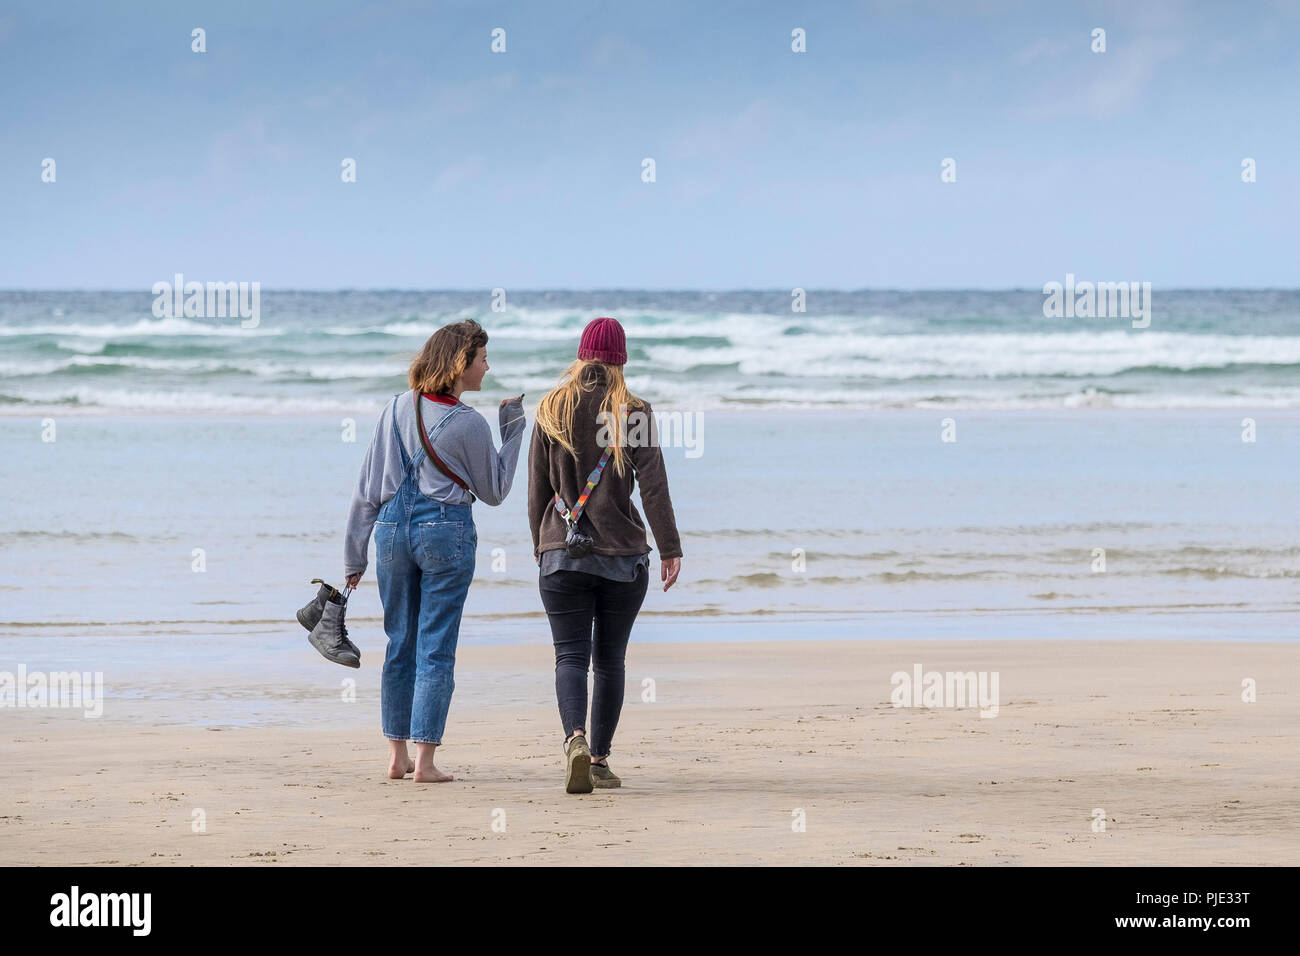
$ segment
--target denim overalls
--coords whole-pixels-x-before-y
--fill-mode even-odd
[[[444,504],[424,495],[419,488],[418,471],[426,455],[422,445],[413,460],[406,452],[396,425],[396,397],[393,409],[393,430],[406,471],[397,493],[380,507],[375,525],[376,571],[388,643],[381,684],[381,729],[385,737],[440,745],[454,687],[454,664],[462,610],[475,568],[477,537],[470,504]],[[431,441],[453,417],[467,409],[457,405],[430,431]]]

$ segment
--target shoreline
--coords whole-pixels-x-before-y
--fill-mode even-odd
[[[0,719],[22,713],[61,717],[59,708],[19,705],[13,690],[19,675],[42,673],[54,687],[55,674],[76,673],[87,687],[99,680],[94,705],[101,715],[87,718],[88,725],[257,728],[354,727],[367,721],[357,715],[373,710],[377,718],[385,639],[356,640],[362,651],[361,668],[344,668],[323,660],[304,638],[278,631],[243,634],[243,639],[228,640],[229,635],[208,634],[204,641],[179,640],[173,631],[132,638],[65,639],[50,647],[34,643],[18,654],[17,642],[0,639]],[[1300,653],[1300,642],[1285,640],[1189,640],[1172,636],[1152,639],[1078,637],[1073,639],[1035,637],[975,639],[956,633],[917,639],[845,637],[820,632],[803,638],[742,636],[731,639],[646,640],[634,634],[628,653],[628,700],[640,692],[634,666],[639,660],[672,661],[679,657],[736,658],[740,668],[746,655],[806,660],[815,655],[907,663],[945,653],[966,657],[1074,656],[1087,651],[1110,655],[1136,649],[1147,655],[1227,656],[1249,659],[1268,654],[1287,658]],[[462,634],[457,659],[457,698],[471,707],[496,705],[496,694],[508,689],[516,700],[549,695],[553,678],[552,642],[543,625],[523,640],[496,640]],[[353,698],[338,707],[343,689]],[[885,698],[889,692],[887,679],[881,680]]]
[[[641,609],[636,620],[661,620],[666,624],[753,629],[755,618],[768,625],[792,623],[823,628],[887,618],[912,618],[931,622],[953,619],[1041,618],[1052,619],[1059,617],[1104,619],[1134,614],[1188,615],[1233,614],[1242,616],[1297,614],[1293,606],[1243,608],[1235,602],[1158,605],[1110,606],[1043,606],[1039,607],[874,609],[860,608],[838,610],[794,609],[737,611],[698,608],[678,610]],[[286,618],[230,619],[179,618],[149,621],[0,621],[0,641],[33,632],[56,638],[75,638],[92,629],[96,634],[118,638],[171,634],[198,637],[220,630],[230,636],[292,633]],[[519,632],[542,630],[549,635],[545,610],[523,612],[463,613],[462,621],[482,627],[496,627]],[[974,631],[968,636],[946,635],[941,639],[986,640],[1165,640],[1170,638],[1096,634],[1076,635],[1025,634],[1000,636]],[[373,633],[382,634],[383,615],[355,614],[347,617],[349,625],[366,624]],[[774,638],[741,636],[712,639],[704,643],[768,642]],[[867,635],[839,638],[819,636],[809,640],[888,640],[892,637]],[[673,639],[658,633],[643,639],[653,643],[689,643],[693,638]],[[1221,636],[1188,636],[1173,638],[1194,643],[1225,641]],[[1238,640],[1250,643],[1288,643],[1287,638],[1242,638]],[[532,643],[517,636],[492,642],[506,644]]]
[[[1055,642],[821,642],[636,646],[629,650],[627,695],[610,763],[624,780],[622,789],[579,796],[563,794],[559,722],[553,698],[550,646],[463,646],[447,737],[437,759],[458,781],[432,786],[384,779],[385,745],[379,733],[374,659],[358,673],[356,703],[340,701],[337,668],[315,668],[284,688],[317,724],[187,727],[131,723],[109,709],[96,721],[66,711],[0,710],[9,730],[0,745],[12,782],[0,797],[0,865],[544,864],[1114,865],[1118,864],[1287,865],[1300,849],[1296,817],[1300,756],[1285,729],[1300,719],[1300,645]],[[983,719],[975,707],[893,707],[890,675],[917,665],[933,671],[994,671],[1001,675],[998,715]],[[256,698],[279,679],[260,671],[240,692]],[[1240,682],[1258,679],[1258,701],[1242,702]],[[1102,833],[1092,827],[1099,808],[1108,824]]]

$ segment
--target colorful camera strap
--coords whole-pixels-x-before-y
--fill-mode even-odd
[[[584,490],[571,512],[565,505],[564,501],[558,493],[554,494],[554,503],[555,507],[563,517],[568,525],[575,525],[583,512],[586,503],[593,489],[600,480],[604,469],[612,452],[612,446],[607,446],[596,466],[589,476]]]

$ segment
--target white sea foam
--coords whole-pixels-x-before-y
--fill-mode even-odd
[[[263,327],[242,329],[237,321],[232,324],[220,324],[216,322],[203,322],[174,317],[154,320],[145,318],[129,324],[97,323],[62,323],[0,324],[0,336],[64,335],[110,339],[164,336],[250,336],[283,335],[285,330]]]
[[[781,335],[792,326],[830,331],[846,325],[877,324],[884,321],[879,318],[821,316],[812,320],[801,314],[782,316],[758,313],[697,314],[659,311],[653,316],[631,314],[619,318],[630,340],[688,338],[702,336],[747,339],[757,336]],[[479,317],[492,339],[551,341],[571,340],[576,345],[582,330],[595,314],[579,313],[569,310],[512,310],[500,314]],[[342,336],[381,334],[414,338],[427,338],[444,325],[463,317],[449,315],[374,324],[348,326],[332,325],[321,330],[327,334]]]
[[[1258,296],[1242,305],[1222,296],[1186,298],[1193,315],[1181,328],[1137,330],[1093,324],[1064,327],[1032,317],[1016,318],[1016,294],[981,299],[935,296],[933,316],[889,315],[876,313],[813,314],[788,312],[779,294],[701,295],[696,311],[637,305],[655,298],[649,293],[610,293],[608,307],[510,308],[501,314],[460,307],[464,294],[449,298],[458,307],[438,309],[439,296],[310,297],[305,305],[284,294],[282,311],[254,330],[207,320],[138,318],[108,294],[108,306],[67,309],[60,319],[51,305],[23,319],[11,312],[0,320],[0,414],[19,414],[41,400],[77,402],[64,408],[157,408],[174,401],[182,407],[272,410],[333,409],[359,399],[380,402],[400,386],[410,359],[425,337],[454,319],[475,315],[491,334],[491,370],[485,402],[523,390],[532,402],[553,385],[575,352],[581,328],[596,314],[615,314],[628,330],[629,362],[625,371],[631,389],[665,408],[1065,408],[1300,407],[1300,389],[1289,387],[1291,367],[1300,365],[1300,341],[1286,304]],[[745,299],[771,312],[735,311]]]
[[[68,358],[24,362],[0,361],[0,377],[15,377],[41,375],[77,368],[91,369],[113,367],[158,372],[231,373],[290,380],[336,380],[390,378],[403,376],[406,370],[399,362],[352,362],[314,363],[309,361],[285,362],[258,359],[216,358],[164,358],[145,356],[112,356],[79,354]]]
[[[646,351],[651,365],[681,373],[711,365],[734,365],[742,375],[786,374],[819,378],[869,377],[894,381],[928,377],[979,379],[985,378],[1060,376],[1107,376],[1142,368],[1185,371],[1221,369],[1240,364],[1271,365],[1300,364],[1300,337],[1204,335],[1177,333],[1112,331],[1087,333],[981,333],[925,335],[876,335],[802,336],[723,347],[649,346]]]
[[[85,407],[126,410],[175,412],[181,414],[195,412],[267,413],[302,413],[340,411],[355,411],[359,408],[368,408],[375,404],[374,399],[345,396],[331,398],[319,397],[220,394],[197,391],[109,389],[83,387],[50,390],[5,390],[4,394],[20,398],[31,405],[67,409],[70,401]]]

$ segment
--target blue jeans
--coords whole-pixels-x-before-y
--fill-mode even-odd
[[[380,507],[374,529],[378,582],[388,643],[381,683],[381,726],[385,738],[441,745],[454,685],[454,666],[462,610],[475,569],[477,534],[470,504],[447,504],[429,498],[418,489],[418,470],[426,455],[422,448],[412,459],[402,445],[393,414],[394,430],[406,470],[396,495]],[[450,414],[433,429],[431,440],[450,418]]]
[[[381,684],[382,732],[389,739],[441,744],[454,686],[455,656],[463,607],[474,572],[477,537],[470,504],[452,505],[432,501],[422,495],[402,508],[402,491],[380,509],[375,528],[377,575],[388,643]]]

